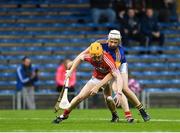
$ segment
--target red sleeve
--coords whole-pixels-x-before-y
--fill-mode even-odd
[[[93,61],[92,60],[92,59],[89,55],[85,55],[84,57],[84,61],[89,62]]]
[[[112,72],[116,70],[117,69],[114,61],[112,57],[110,57],[112,56],[107,53],[105,53],[104,56],[104,60],[106,63],[110,68]]]

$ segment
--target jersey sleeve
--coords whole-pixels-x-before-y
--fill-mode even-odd
[[[117,69],[114,61],[112,57],[110,57],[112,56],[108,54],[104,54],[104,60],[111,70],[111,72],[115,71]]]
[[[121,60],[121,62],[122,64],[127,62],[126,59],[124,50],[121,46],[120,48]]]
[[[85,55],[84,57],[84,61],[89,62],[91,62],[91,57],[89,55]]]

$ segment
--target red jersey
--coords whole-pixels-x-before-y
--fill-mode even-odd
[[[114,61],[110,54],[109,54],[105,52],[104,52],[102,61],[98,62],[93,61],[89,54],[85,55],[84,60],[85,61],[86,61],[90,63],[94,66],[93,75],[93,76],[98,79],[102,79],[110,72],[114,72],[112,71],[116,70],[116,66]]]

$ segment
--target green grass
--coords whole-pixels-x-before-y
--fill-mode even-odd
[[[161,131],[159,132],[166,131],[180,131],[180,109],[166,109],[162,108],[164,109],[149,109],[148,111],[152,118],[151,121],[147,122],[143,122],[141,118],[138,114],[137,110],[132,110],[134,118],[136,119],[134,123],[130,124],[125,121],[124,116],[122,112],[122,110],[118,110],[121,120],[119,123],[110,123],[111,116],[110,112],[106,109],[83,110],[75,110],[73,111],[68,119],[59,124],[51,124],[51,121],[55,118],[56,114],[53,113],[52,110],[36,110],[32,111],[28,110],[0,110],[0,131],[56,131],[60,132],[65,131],[101,131],[110,132],[132,131],[136,132],[143,131]]]

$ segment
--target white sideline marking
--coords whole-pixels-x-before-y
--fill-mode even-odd
[[[34,117],[30,118],[12,118],[0,117],[0,120],[11,120],[15,119],[18,120],[16,119],[21,120],[52,120],[55,118],[49,119],[51,118],[32,118]],[[98,118],[100,119],[92,118],[70,118],[68,119],[77,120],[88,120],[93,121],[97,120],[101,121],[110,120],[110,117],[109,119],[107,118]],[[171,119],[152,119],[149,121],[158,122],[180,122],[180,119],[173,120]],[[126,121],[125,119],[121,119],[119,120]],[[135,123],[137,120],[139,119],[135,119]]]
[[[51,132],[56,133],[133,133],[131,132],[101,132],[97,131],[99,132],[87,131],[80,131],[76,130],[70,131],[72,130],[65,131],[61,131],[61,132],[58,130],[53,130],[50,132],[44,131],[46,132],[42,131],[40,132],[47,133],[53,133]],[[22,130],[16,130],[13,132],[0,132],[1,133],[14,133],[18,132],[25,133],[30,133],[28,131]],[[135,133],[173,133],[171,132],[148,132],[145,131],[141,132],[132,132]],[[30,132],[33,133],[41,133],[39,132],[35,131],[37,132]],[[180,133],[178,132],[172,132],[175,133]]]

